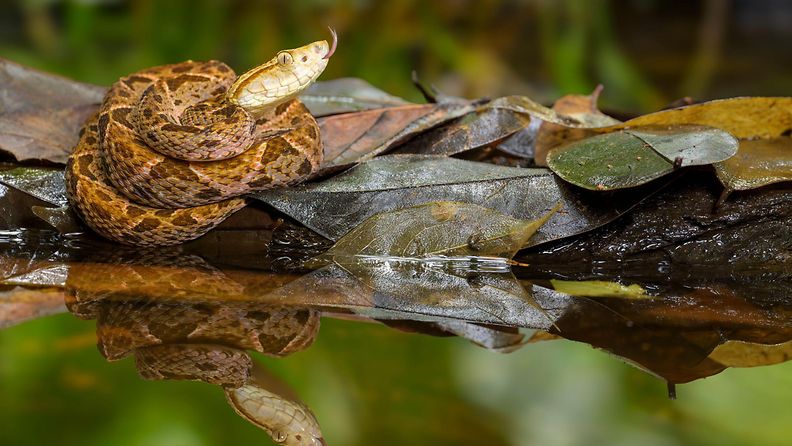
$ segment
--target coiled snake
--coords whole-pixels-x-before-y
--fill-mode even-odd
[[[280,51],[272,60],[238,77],[227,65],[217,61],[201,62],[190,61],[146,69],[122,78],[110,88],[97,115],[87,122],[66,169],[66,184],[70,205],[87,225],[104,237],[124,244],[154,246],[178,244],[202,236],[247,203],[243,195],[252,191],[287,185],[300,181],[317,168],[322,158],[322,146],[317,123],[296,96],[319,77],[336,47],[336,34],[331,30],[334,42],[320,41],[295,49]]]

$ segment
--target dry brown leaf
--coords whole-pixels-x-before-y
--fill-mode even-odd
[[[26,67],[0,58],[0,145],[0,149],[9,153],[19,161],[30,160],[45,160],[58,163],[65,163],[78,138],[79,130],[85,120],[97,110],[105,91],[104,87],[81,83]]]
[[[331,116],[319,120],[324,149],[324,168],[353,163],[370,159],[416,134],[474,111],[475,105],[466,104],[429,104],[400,106]]]
[[[589,95],[566,95],[556,101],[552,108],[557,113],[569,116],[584,122],[589,123],[593,126],[610,126],[618,124],[617,120],[600,112],[596,105],[603,86],[599,86]],[[591,130],[584,128],[575,128],[551,122],[544,121],[538,131],[535,144],[534,159],[537,166],[547,166],[546,157],[549,150],[560,144],[585,138],[594,134]]]

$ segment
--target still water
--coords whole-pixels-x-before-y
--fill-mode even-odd
[[[222,230],[184,247],[145,251],[106,243],[87,235],[61,235],[47,230],[17,230],[0,233],[3,284],[0,342],[0,444],[128,444],[132,445],[269,444],[267,434],[288,444],[359,444],[494,444],[498,445],[671,444],[785,444],[791,383],[789,363],[753,369],[726,368],[783,363],[790,356],[789,298],[747,299],[733,282],[705,287],[661,286],[649,279],[643,285],[654,297],[577,297],[559,292],[546,267],[493,268],[474,264],[448,268],[376,261],[353,266],[333,264],[312,271],[300,264],[328,247],[326,242],[285,223],[263,230]],[[687,383],[676,388],[677,400],[668,399],[668,383]]]

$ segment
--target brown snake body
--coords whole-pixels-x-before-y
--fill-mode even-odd
[[[146,69],[122,78],[110,88],[97,115],[87,122],[66,169],[67,193],[71,206],[87,225],[104,237],[125,244],[155,246],[179,244],[203,235],[246,204],[243,195],[253,191],[294,184],[315,170],[323,157],[318,125],[305,106],[294,98],[321,74],[334,50],[336,41],[334,32],[333,45],[320,41],[295,49],[282,51],[270,61],[238,77],[222,62],[186,62]]]

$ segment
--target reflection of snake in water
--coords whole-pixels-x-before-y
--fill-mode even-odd
[[[321,74],[334,50],[336,42],[334,33],[333,45],[320,41],[295,49],[280,51],[275,58],[237,78],[229,67],[217,61],[201,63],[192,61],[147,69],[122,78],[109,89],[97,116],[87,122],[66,169],[67,193],[71,206],[87,225],[103,236],[121,243],[137,245],[173,245],[201,236],[245,205],[244,193],[296,183],[317,168],[323,156],[318,125],[305,106],[294,98]]]
[[[181,379],[198,380],[221,386],[225,391],[228,400],[236,412],[265,431],[278,443],[292,445],[324,445],[319,426],[311,410],[283,391],[274,389],[245,350],[255,350],[271,356],[281,357],[308,348],[318,332],[320,315],[317,310],[280,306],[266,306],[246,300],[226,301],[193,294],[168,299],[168,294],[174,290],[190,290],[188,284],[239,293],[242,286],[195,256],[175,256],[169,259],[159,253],[160,268],[144,267],[150,263],[145,257],[136,259],[142,264],[106,264],[97,269],[95,264],[76,264],[69,268],[67,308],[81,318],[96,319],[99,350],[109,360],[117,360],[134,353],[139,374],[146,379]],[[131,284],[145,284],[148,291],[159,287],[166,292],[143,297],[137,293],[134,285],[115,292],[84,286],[95,281],[98,275],[109,275],[120,284],[128,277]],[[172,264],[172,275],[163,274],[162,262]]]

